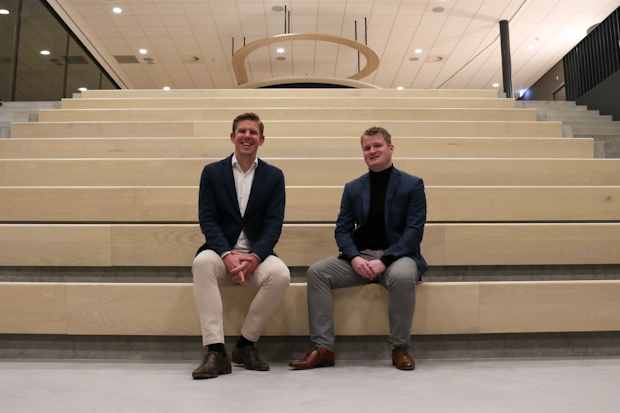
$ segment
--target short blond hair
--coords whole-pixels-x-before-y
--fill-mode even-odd
[[[374,126],[364,131],[360,138],[360,144],[363,144],[363,138],[366,136],[371,136],[382,135],[385,141],[388,145],[391,144],[391,135],[385,128],[381,127]]]

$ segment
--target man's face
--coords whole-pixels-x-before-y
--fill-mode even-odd
[[[235,153],[239,155],[252,156],[256,156],[257,151],[259,146],[263,144],[265,138],[260,133],[258,124],[256,121],[248,120],[243,120],[238,123],[236,129],[230,136],[235,148]]]
[[[380,133],[372,136],[364,135],[362,139],[362,148],[364,159],[370,170],[377,172],[388,168],[392,163],[393,144],[387,144],[384,138]]]

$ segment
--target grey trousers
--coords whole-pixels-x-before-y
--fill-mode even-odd
[[[315,263],[309,267],[307,275],[308,288],[307,293],[311,341],[318,346],[327,348],[333,351],[335,342],[332,289],[343,288],[368,284],[375,282],[380,284],[387,289],[389,298],[388,311],[389,316],[390,340],[393,347],[409,348],[415,301],[415,289],[418,278],[417,266],[414,260],[408,257],[400,258],[389,266],[384,273],[380,274],[375,280],[371,281],[357,274],[349,263],[336,257],[330,257]]]

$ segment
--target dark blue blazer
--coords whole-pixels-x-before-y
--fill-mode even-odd
[[[384,251],[384,255],[392,257],[396,259],[407,256],[412,258],[416,261],[419,273],[423,274],[428,268],[427,264],[421,253],[420,245],[422,241],[426,219],[426,200],[423,180],[394,168],[393,169],[386,192],[385,207],[385,220],[386,238],[390,246]],[[355,242],[355,230],[367,222],[370,206],[370,182],[368,173],[345,185],[335,231],[335,237],[341,256],[347,260],[361,254]]]
[[[213,250],[218,254],[231,250],[235,245],[240,234],[243,229],[252,246],[252,252],[256,254],[263,260],[272,254],[281,233],[284,218],[285,204],[285,185],[284,176],[281,170],[259,159],[255,172],[245,213],[242,218],[237,198],[232,167],[232,154],[225,159],[206,165],[203,170],[200,183],[198,207],[200,225],[206,241],[199,249],[197,254],[207,249]]]

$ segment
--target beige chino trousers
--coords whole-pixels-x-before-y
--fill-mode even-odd
[[[205,250],[196,256],[192,264],[194,298],[200,319],[203,345],[218,343],[224,343],[223,308],[220,286],[229,285],[234,285],[220,256],[212,250]],[[259,290],[251,303],[240,333],[249,340],[257,342],[265,325],[282,300],[290,281],[290,271],[283,261],[276,256],[270,255],[257,267],[255,271],[240,288],[245,287]]]

